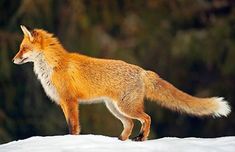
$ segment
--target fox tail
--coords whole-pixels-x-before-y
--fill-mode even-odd
[[[203,98],[194,97],[178,89],[168,82],[162,79],[155,73],[151,71],[145,71],[144,77],[145,87],[145,97],[160,104],[161,105],[170,109],[198,116],[211,115],[217,117],[223,116],[227,116],[231,111],[231,109],[227,101],[225,101],[223,97],[219,97]]]

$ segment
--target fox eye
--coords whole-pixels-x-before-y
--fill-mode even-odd
[[[24,52],[26,51],[26,48],[24,47],[22,47],[21,51]]]
[[[21,51],[24,52],[29,51],[28,47],[24,47],[26,46],[22,47]]]

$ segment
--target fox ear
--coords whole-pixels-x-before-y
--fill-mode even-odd
[[[25,36],[27,36],[31,42],[32,42],[34,38],[33,37],[31,33],[24,25],[20,25],[21,28]]]

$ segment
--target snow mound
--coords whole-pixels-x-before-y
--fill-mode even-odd
[[[63,136],[57,136],[37,137],[33,137],[23,140],[15,141],[5,144],[0,145],[0,152],[89,152],[136,152],[157,152],[155,151],[164,152],[184,152],[188,151],[193,152],[235,152],[235,136],[231,137],[209,138],[181,138],[169,137],[141,142],[135,142],[130,140],[126,141],[121,141],[116,138],[97,135],[81,135],[77,136],[69,135]]]

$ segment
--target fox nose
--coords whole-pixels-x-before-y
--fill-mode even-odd
[[[22,59],[22,57],[17,57],[15,56],[12,60],[13,63],[15,63],[15,61],[17,58]]]
[[[12,60],[13,63],[15,63],[15,59],[16,61],[15,56]]]

